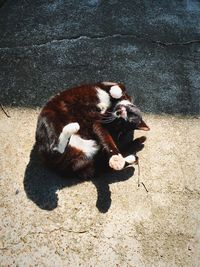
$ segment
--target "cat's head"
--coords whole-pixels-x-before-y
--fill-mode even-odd
[[[144,121],[143,121],[141,112],[137,106],[133,104],[133,102],[132,98],[127,92],[124,84],[120,83],[106,82],[101,82],[101,87],[103,86],[104,89],[109,92],[111,99],[112,104],[109,110],[105,113],[105,117],[102,121],[103,123],[107,123],[108,124],[113,123],[117,124],[120,129],[129,130],[133,130],[137,129],[146,131],[150,130],[149,128]]]
[[[129,130],[137,130],[135,129],[147,131],[150,130],[150,129],[144,121],[143,122],[142,115],[140,109],[129,100],[128,99],[124,99],[119,101],[115,104],[115,105],[112,112],[116,122],[123,127]]]

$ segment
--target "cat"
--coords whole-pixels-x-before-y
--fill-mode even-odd
[[[99,82],[101,83],[83,85],[72,88],[59,93],[48,101],[42,109],[39,115],[36,130],[36,146],[39,153],[46,164],[58,171],[75,174],[84,178],[91,178],[95,173],[95,164],[99,156],[104,163],[114,170],[121,170],[128,164],[134,163],[136,159],[134,155],[122,156],[119,149],[120,145],[119,140],[123,141],[128,133],[132,133],[136,129],[140,129],[146,131],[150,129],[142,119],[141,112],[138,107],[134,105],[123,84],[111,82]]]

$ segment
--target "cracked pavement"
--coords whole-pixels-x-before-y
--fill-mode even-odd
[[[53,1],[7,0],[0,0],[0,101],[10,118],[0,109],[0,204],[1,221],[0,226],[0,266],[9,266],[125,266],[144,267],[171,266],[198,267],[200,262],[200,139],[198,138],[200,129],[200,4],[198,0],[168,1],[107,1],[99,0],[71,1],[57,0]],[[83,83],[97,82],[102,80],[124,82],[129,92],[144,112],[144,117],[152,130],[146,134],[147,138],[144,149],[138,153],[140,160],[140,177],[137,168],[127,168],[121,172],[105,174],[104,176],[84,182],[74,179],[64,179],[46,169],[39,161],[34,150],[35,127],[39,110],[49,97],[66,88]],[[135,137],[142,136],[143,132],[137,132]],[[138,188],[138,178],[141,184]],[[142,184],[146,186],[148,193]]]

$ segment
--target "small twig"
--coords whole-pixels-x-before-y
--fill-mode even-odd
[[[147,193],[149,192],[146,187],[144,183],[142,181],[141,183],[145,189]]]
[[[65,230],[65,231],[79,234],[86,233],[89,231],[87,230],[83,230],[77,231],[69,230]]]
[[[10,118],[10,114],[9,116],[8,114],[5,110],[2,104],[0,103],[1,108],[5,115],[9,118]]]
[[[137,161],[138,171],[138,187],[140,187],[140,168],[139,161],[139,157],[137,157]]]
[[[147,193],[149,192],[146,187],[144,183],[142,182],[140,182],[140,171],[139,158],[137,158],[138,172],[138,186],[139,188],[141,183],[142,185],[145,189]]]

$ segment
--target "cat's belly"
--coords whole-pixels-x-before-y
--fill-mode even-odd
[[[73,147],[82,151],[86,156],[86,157],[91,159],[97,153],[99,149],[100,148],[96,142],[97,141],[91,140],[93,139],[87,140],[82,138],[77,134],[73,134],[70,139],[69,145],[72,147]]]

